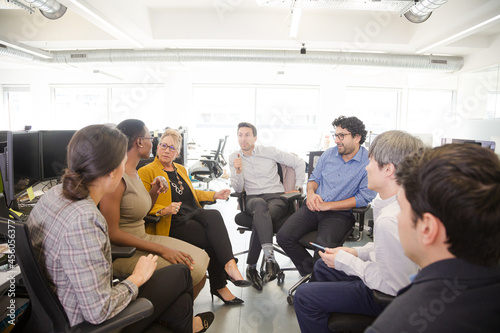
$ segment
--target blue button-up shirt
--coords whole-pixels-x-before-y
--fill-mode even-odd
[[[367,189],[368,182],[366,168],[369,162],[368,155],[368,151],[362,146],[354,157],[346,163],[339,153],[337,147],[332,147],[327,150],[321,155],[315,168],[308,181],[314,181],[319,185],[315,193],[320,195],[324,202],[339,201],[354,197],[356,201],[356,207],[361,207],[365,206],[375,198],[377,192]]]

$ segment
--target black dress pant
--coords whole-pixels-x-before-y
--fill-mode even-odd
[[[291,259],[302,276],[312,273],[315,261],[320,257],[316,248],[313,259],[309,253],[298,241],[309,232],[317,230],[318,234],[316,239],[316,243],[323,246],[331,248],[341,246],[344,239],[347,234],[352,228],[355,222],[353,214],[349,211],[335,211],[313,212],[304,204],[298,211],[288,218],[277,234],[277,239],[278,243]]]
[[[184,224],[173,226],[171,228],[169,236],[182,240],[205,250],[210,258],[208,268],[211,290],[217,290],[225,287],[227,283],[226,280],[226,273],[224,267],[227,262],[234,258],[232,248],[227,230],[220,212],[216,210],[206,209],[198,209],[188,222]]]
[[[256,264],[260,254],[262,244],[272,243],[274,232],[274,228],[273,224],[286,214],[288,210],[288,203],[280,197],[282,193],[271,193],[273,194],[251,195],[247,196],[246,201],[246,207],[245,211],[253,217],[252,226],[252,235],[251,235],[249,251],[247,258],[247,264]]]
[[[158,323],[166,323],[169,330],[173,332],[186,333],[192,333],[193,317],[193,305],[192,280],[189,268],[182,264],[175,264],[157,270],[147,282],[139,288],[139,292],[138,297],[146,298],[151,301],[154,307],[154,311],[152,315],[139,321],[125,328],[122,332],[126,333],[147,332],[166,332],[166,327]]]

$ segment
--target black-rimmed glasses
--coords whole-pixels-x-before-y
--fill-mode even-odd
[[[343,141],[344,137],[348,135],[351,135],[351,133],[337,133],[339,134],[334,133],[333,136],[334,139],[337,138],[341,141]]]

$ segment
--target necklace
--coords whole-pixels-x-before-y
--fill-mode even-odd
[[[177,179],[177,184],[173,181],[169,179],[171,184],[171,187],[174,188],[176,192],[180,195],[182,195],[184,190],[183,183],[180,178],[177,172],[177,169],[174,165],[174,172]],[[166,170],[163,171],[167,172]]]

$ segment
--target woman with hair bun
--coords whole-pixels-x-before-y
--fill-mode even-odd
[[[93,324],[99,324],[113,317],[127,307],[130,302],[137,297],[145,297],[154,304],[154,314],[126,328],[122,332],[142,332],[153,326],[157,328],[161,323],[168,323],[168,328],[174,332],[193,332],[192,282],[189,270],[185,265],[174,265],[160,269],[155,272],[157,257],[150,254],[139,259],[132,274],[126,279],[114,286],[111,285],[112,275],[111,248],[107,230],[107,222],[96,207],[103,196],[114,191],[122,178],[126,162],[127,138],[117,130],[105,125],[90,125],[76,132],[69,144],[67,157],[68,167],[60,185],[55,186],[42,197],[32,211],[27,222],[36,259],[41,264],[53,290],[59,299],[68,317],[71,326],[87,321]],[[165,281],[169,281],[169,288],[165,288]]]

